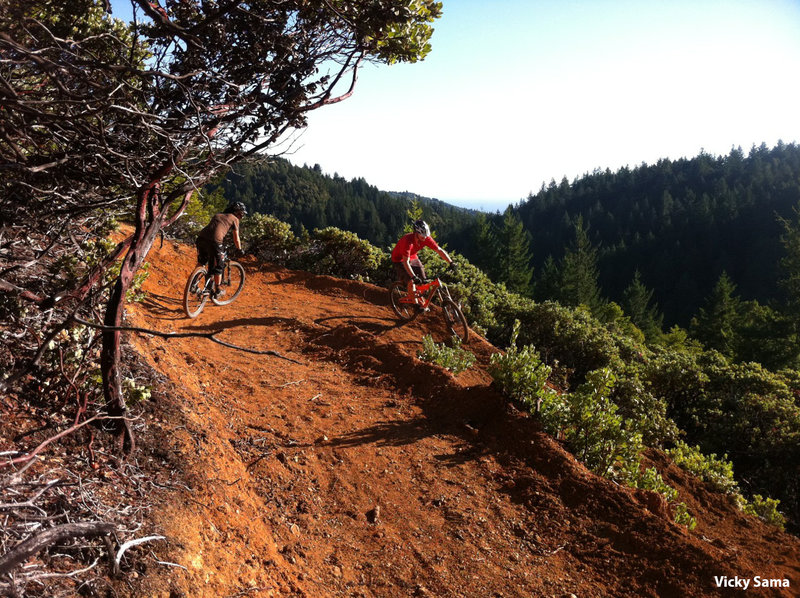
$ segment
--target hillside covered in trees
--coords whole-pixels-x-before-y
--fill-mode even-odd
[[[691,159],[661,160],[653,165],[594,172],[570,183],[564,178],[559,184],[553,181],[513,209],[531,235],[532,265],[539,280],[549,257],[561,261],[574,237],[579,218],[590,242],[597,251],[597,264],[601,294],[619,303],[638,270],[642,283],[654,291],[654,298],[665,316],[665,324],[687,326],[724,272],[728,275],[742,297],[766,303],[780,298],[780,261],[785,253],[780,241],[784,231],[780,218],[791,219],[800,198],[800,146],[780,143],[772,149],[763,144],[745,153],[738,147],[725,156],[718,157],[703,153]]]
[[[212,193],[220,189],[227,201],[241,201],[253,211],[271,215],[290,224],[295,231],[319,229],[331,226],[350,231],[378,246],[393,244],[402,233],[408,220],[406,213],[410,201],[418,200],[425,210],[425,216],[440,238],[449,240],[459,251],[470,243],[471,231],[477,213],[433,199],[419,197],[411,193],[393,193],[379,190],[361,178],[348,181],[336,174],[330,176],[323,174],[320,165],[299,167],[281,159],[253,161],[236,167],[225,179],[209,188]]]

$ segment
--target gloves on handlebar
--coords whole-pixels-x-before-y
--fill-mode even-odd
[[[414,275],[412,279],[412,280],[415,285],[419,285],[423,283],[423,281],[419,276],[415,275]]]
[[[234,249],[233,252],[234,257],[243,257],[245,254],[244,250],[240,249]]]

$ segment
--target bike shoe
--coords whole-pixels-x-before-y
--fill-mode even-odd
[[[218,299],[222,298],[225,294],[225,289],[219,288],[214,292],[213,297],[214,299]]]

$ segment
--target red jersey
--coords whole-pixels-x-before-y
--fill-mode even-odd
[[[391,253],[391,260],[394,262],[402,262],[408,259],[412,260],[417,259],[417,254],[422,248],[427,247],[438,251],[439,246],[431,236],[426,237],[422,244],[417,244],[415,233],[409,233],[400,238]]]

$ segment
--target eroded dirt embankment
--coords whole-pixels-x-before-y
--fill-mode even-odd
[[[424,332],[443,335],[436,312],[399,327],[378,287],[279,269],[245,260],[249,279],[241,297],[228,307],[209,306],[196,321],[184,318],[180,305],[184,281],[195,262],[192,248],[169,242],[152,252],[147,301],[130,307],[130,323],[163,331],[217,331],[224,341],[259,350],[274,350],[289,359],[246,353],[197,338],[167,340],[150,336],[131,336],[132,346],[165,378],[146,417],[151,457],[167,464],[153,490],[160,526],[169,539],[169,560],[182,567],[166,566],[143,577],[138,592],[159,596],[580,596],[726,596],[715,585],[714,576],[790,578],[793,588],[762,593],[771,596],[793,596],[800,587],[800,542],[740,514],[724,499],[664,462],[665,472],[700,523],[693,533],[671,522],[653,497],[632,492],[590,474],[555,442],[539,431],[534,421],[505,403],[492,388],[484,368],[494,348],[479,338],[469,344],[479,364],[457,377],[415,359]]]

